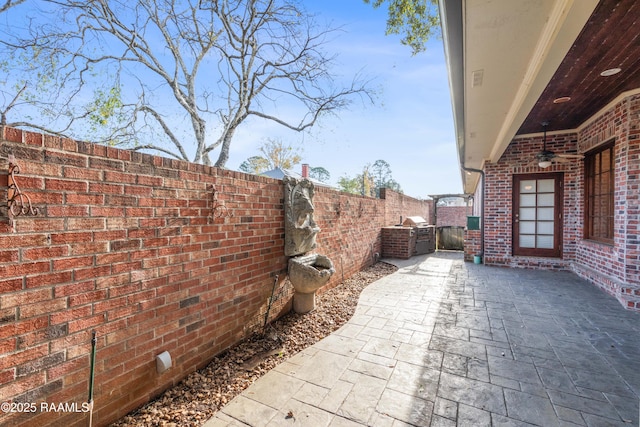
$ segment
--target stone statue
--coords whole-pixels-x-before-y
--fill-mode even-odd
[[[315,222],[313,218],[314,206],[312,201],[314,192],[314,185],[310,180],[306,179],[299,180],[291,177],[284,177],[285,195],[285,256],[294,256],[306,253],[316,248],[316,236],[320,229]]]

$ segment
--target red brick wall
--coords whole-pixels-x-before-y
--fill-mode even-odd
[[[386,227],[382,229],[382,239],[383,243],[382,252],[382,257],[390,258],[409,259],[413,254],[415,246],[416,236],[411,227]]]
[[[436,211],[437,217],[437,226],[440,227],[451,226],[466,227],[468,215],[472,215],[472,211],[471,207],[463,206],[438,206]]]
[[[380,197],[384,202],[386,207],[385,212],[384,225],[388,227],[400,224],[405,219],[410,216],[421,216],[430,224],[434,224],[435,220],[432,200],[420,200],[383,188],[380,193]],[[416,236],[411,234],[411,228],[386,228],[382,230],[382,248],[381,253],[383,257],[406,259],[410,258],[413,254],[415,248]]]
[[[275,274],[284,281],[288,261],[283,252],[283,187],[281,181],[128,151],[7,128],[0,148],[0,199],[7,199],[7,155],[12,152],[22,171],[16,180],[40,210],[40,215],[10,218],[5,207],[0,212],[0,401],[64,403],[81,403],[87,400],[91,330],[98,335],[94,425],[106,425],[152,398],[262,325]],[[387,225],[388,205],[395,216],[400,207],[404,215],[424,214],[424,203],[387,191],[388,201],[359,197],[324,188],[315,189],[316,220],[322,230],[318,236],[318,252],[330,256],[338,272],[327,286],[333,286],[370,263],[381,250],[381,227]],[[87,414],[42,413],[25,415],[1,414],[0,424],[25,425],[86,425]],[[211,185],[217,186],[218,198],[234,216],[209,222]],[[165,350],[171,353],[175,366],[161,375],[155,372],[155,356]],[[271,310],[271,319],[290,308],[291,290]]]
[[[385,212],[385,200],[371,198],[334,191],[328,188],[316,187],[314,202],[316,212],[314,218],[321,229],[317,237],[318,248],[317,252],[327,254],[333,261],[336,273],[325,288],[333,287],[365,266],[371,265],[381,252],[381,228],[384,224]]]
[[[515,139],[497,163],[486,165],[485,240],[484,262],[488,264],[535,268],[570,269],[593,282],[616,297],[628,308],[640,309],[640,250],[636,240],[639,233],[640,201],[640,95],[630,95],[607,111],[601,114],[576,132],[547,134],[548,149],[560,153],[573,150],[583,153],[598,144],[616,137],[615,155],[616,159],[615,237],[613,246],[585,240],[583,235],[584,191],[583,162],[555,163],[552,167],[542,170],[535,163],[535,154],[542,148],[542,136]],[[563,243],[562,258],[520,257],[512,256],[512,184],[514,174],[542,173],[559,171],[564,174]]]
[[[385,200],[386,204],[386,208],[385,225],[390,226],[395,225],[400,223],[400,218],[405,219],[409,216],[422,216],[430,225],[435,223],[433,204],[433,200],[420,200],[383,188],[380,192],[380,198]]]
[[[20,217],[4,222],[0,240],[0,308],[3,320],[0,401],[84,402],[88,387],[90,336],[94,328],[98,335],[96,375],[96,422],[98,426],[125,414],[197,368],[206,364],[214,355],[239,340],[260,323],[275,274],[285,277],[286,259],[283,253],[283,189],[279,181],[121,150],[7,129],[6,140],[1,149],[1,158],[13,151],[22,172],[16,179],[42,213],[35,217]],[[219,198],[235,215],[224,222],[208,223],[210,184],[219,189]],[[43,414],[19,419],[30,425],[43,425],[55,418],[68,425],[84,422],[82,414]],[[155,373],[155,356],[165,350],[171,353],[175,367],[160,375]],[[6,188],[6,174],[0,186]]]
[[[595,283],[604,290],[615,296],[628,308],[640,310],[640,256],[638,244],[640,209],[640,96],[636,94],[624,99],[583,128],[579,134],[579,152],[584,152],[615,137],[615,162],[616,174],[614,209],[616,214],[614,221],[614,242],[613,246],[586,240],[579,236],[574,271]]]
[[[627,188],[626,197],[626,208],[627,214],[625,230],[626,242],[625,260],[626,264],[625,271],[626,276],[625,285],[621,291],[627,306],[640,310],[640,246],[638,239],[640,232],[640,94],[627,99],[626,123],[627,129],[623,131],[628,145],[626,156],[628,164],[628,172],[625,180]]]
[[[471,230],[465,229],[464,246],[464,260],[469,262],[474,261],[474,256],[481,255],[481,230]]]
[[[566,261],[575,258],[576,228],[571,226],[581,219],[581,209],[578,203],[580,193],[577,185],[582,179],[582,162],[555,163],[550,168],[540,169],[535,161],[535,154],[540,151],[542,146],[542,136],[529,138],[518,138],[508,147],[498,163],[486,165],[485,243],[484,260],[486,264],[527,267],[564,268],[568,265]],[[514,257],[512,253],[513,244],[512,237],[512,187],[514,174],[521,174],[550,173],[548,172],[562,172],[564,176],[563,189],[565,199],[563,213],[565,221],[562,254],[562,258]],[[547,134],[547,148],[552,151],[563,152],[576,148],[577,138],[575,133],[567,134]]]

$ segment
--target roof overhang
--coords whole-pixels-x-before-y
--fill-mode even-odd
[[[461,167],[464,192],[474,192],[479,176],[475,174],[467,174],[464,169],[483,169],[485,162],[497,162],[538,100],[598,4],[598,0],[547,0],[525,1],[503,0],[440,0],[440,11],[453,110],[457,149]]]

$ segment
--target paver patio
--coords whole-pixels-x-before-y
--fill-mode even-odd
[[[372,284],[362,292],[356,313],[348,323],[328,337],[279,365],[238,396],[206,423],[205,427],[232,426],[407,426],[640,426],[640,315],[627,311],[613,298],[569,272],[510,269],[464,263],[460,254],[439,252],[405,261],[388,261],[399,266],[399,271]]]

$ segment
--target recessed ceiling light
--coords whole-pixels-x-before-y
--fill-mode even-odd
[[[612,69],[608,69],[600,73],[601,76],[606,77],[614,75],[619,73],[620,71],[621,73],[621,68],[610,68]]]
[[[553,100],[553,103],[556,104],[565,103],[570,101],[571,99],[571,97],[565,96],[564,97],[560,97]]]

